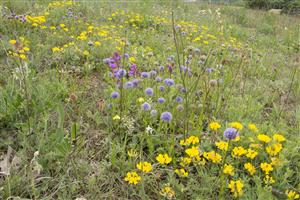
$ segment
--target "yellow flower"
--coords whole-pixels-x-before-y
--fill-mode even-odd
[[[266,175],[270,174],[268,173],[274,170],[273,169],[273,168],[271,164],[264,162],[266,163],[262,163],[261,162],[260,167],[262,170],[262,172],[263,170]]]
[[[248,129],[254,132],[258,132],[258,129],[255,124],[250,123],[249,125],[248,123]]]
[[[26,47],[25,47],[22,49],[26,52],[30,51],[30,48]]]
[[[243,129],[243,125],[239,122],[233,122],[229,123],[229,126],[238,130],[242,130]]]
[[[222,141],[218,142],[215,143],[215,144],[218,148],[219,149],[223,151],[227,151],[228,149],[228,142]]]
[[[183,168],[184,167],[190,164],[192,160],[190,157],[185,157],[181,158],[181,160],[180,164]]]
[[[282,148],[282,144],[278,143],[274,144],[273,144],[266,147],[266,149],[267,153],[271,156],[275,156],[279,154],[283,147]]]
[[[259,134],[257,137],[258,140],[265,143],[269,143],[271,140],[272,139],[268,136],[264,134]]]
[[[141,177],[135,172],[129,172],[125,175],[127,176],[123,179],[126,181],[130,184],[132,184],[136,185],[141,179]]]
[[[17,41],[15,40],[9,40],[9,42],[11,45],[15,45]]]
[[[255,143],[257,144],[253,143],[251,143],[249,146],[249,147],[257,149],[260,149],[262,145],[260,144]]]
[[[137,99],[137,102],[142,103],[145,101],[144,98],[141,97]]]
[[[206,164],[206,161],[203,157],[197,156],[195,158],[195,163],[203,166],[204,165]]]
[[[137,60],[133,57],[130,57],[129,60],[129,61],[133,63]]]
[[[131,157],[137,157],[138,155],[137,151],[133,149],[131,149],[127,151],[128,156]]]
[[[186,149],[185,152],[187,154],[191,157],[195,157],[199,155],[199,151],[197,147],[193,146],[193,147]]]
[[[264,182],[267,184],[271,184],[275,183],[275,181],[272,176],[266,175],[264,178]]]
[[[214,163],[220,163],[222,159],[222,156],[214,151],[210,151],[212,152],[204,152],[203,154],[204,158],[207,158],[205,159],[210,160]]]
[[[141,162],[137,164],[137,168],[143,172],[147,173],[151,171],[152,171],[152,167],[151,163],[147,162]]]
[[[94,42],[95,46],[100,46],[101,44],[101,42],[97,41]]]
[[[273,137],[273,139],[279,142],[284,142],[286,140],[284,136],[280,134],[274,134]]]
[[[19,56],[22,60],[26,60],[27,58],[25,54],[20,54]]]
[[[60,24],[60,27],[63,28],[65,27],[65,24]]]
[[[289,200],[295,200],[300,198],[299,194],[297,192],[290,190],[286,190],[285,193],[287,196]]]
[[[221,125],[217,122],[212,122],[209,124],[209,128],[214,131],[219,130],[217,129],[221,128]]]
[[[244,168],[248,171],[250,175],[254,175],[256,171],[255,167],[250,163],[245,163],[244,166]]]
[[[271,165],[274,166],[278,165],[280,163],[280,159],[277,157],[272,157],[271,160]]]
[[[156,159],[159,163],[163,165],[166,164],[166,165],[170,163],[172,160],[171,156],[170,158],[168,154],[159,154],[156,158]]]
[[[115,115],[113,118],[113,120],[120,120],[121,119],[119,115]]]
[[[252,159],[254,159],[258,154],[258,152],[253,150],[254,149],[249,148],[247,151],[246,157]]]
[[[175,172],[177,174],[181,177],[187,177],[188,176],[188,172],[186,171],[184,171],[186,170],[182,168],[180,169],[176,169]]]
[[[241,197],[243,194],[243,189],[244,185],[241,180],[239,180],[235,181],[231,180],[228,186],[231,192],[235,198]]]
[[[194,145],[199,143],[200,142],[198,137],[195,136],[191,136],[185,140],[180,140],[180,145],[185,146],[192,144]]]
[[[234,174],[234,167],[233,166],[229,164],[225,164],[223,171],[223,173],[233,176]]]
[[[175,196],[175,192],[174,191],[170,186],[168,186],[164,187],[160,192],[160,196],[161,195],[167,198],[167,199],[171,199]]]
[[[237,146],[239,147],[234,147],[234,149],[232,151],[232,156],[235,157],[239,157],[247,154],[247,150],[242,147],[243,146]]]
[[[84,50],[83,53],[83,55],[87,56],[91,54],[86,50]]]
[[[62,49],[58,47],[53,47],[52,50],[53,54],[54,52],[58,52],[62,51]]]

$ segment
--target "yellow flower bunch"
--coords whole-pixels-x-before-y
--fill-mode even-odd
[[[181,157],[180,165],[183,167],[187,166],[191,163],[192,159],[189,157],[183,157],[182,159]]]
[[[255,167],[250,163],[245,163],[244,166],[244,168],[248,171],[250,175],[254,175],[256,171]]]
[[[209,151],[211,152],[204,152],[203,154],[204,158],[206,158],[208,160],[212,161],[214,163],[220,163],[222,159],[222,156],[214,151]]]
[[[185,169],[181,168],[182,169],[177,169],[174,171],[178,176],[183,177],[187,177],[188,175],[188,173]]]
[[[147,162],[140,162],[137,164],[137,168],[143,172],[147,173],[152,171],[152,167],[151,163]]]
[[[193,157],[195,157],[199,155],[200,153],[198,148],[194,146],[193,147],[186,149],[185,152],[188,156]]]
[[[269,143],[271,140],[271,138],[267,135],[263,134],[259,134],[257,137],[258,140],[265,143]]]
[[[260,168],[261,168],[263,172],[264,170],[264,172],[267,176],[272,170],[273,172],[273,168],[271,164],[265,162],[260,164]]]
[[[282,144],[278,143],[277,143],[270,145],[266,147],[266,151],[270,156],[274,156],[278,155],[283,148]]]
[[[277,141],[278,142],[284,142],[286,140],[284,136],[280,134],[274,134],[273,136],[273,140]]]
[[[221,125],[217,122],[212,122],[209,124],[209,128],[214,131],[215,131],[221,128]]]
[[[248,129],[256,133],[257,131],[258,133],[258,129],[255,124],[250,123],[249,125],[248,123]]]
[[[243,125],[239,122],[233,122],[229,123],[229,126],[238,130],[242,130],[243,129]]]
[[[241,197],[243,194],[243,189],[244,185],[241,180],[239,180],[235,181],[231,180],[228,186],[228,187],[235,198]]]
[[[126,181],[130,184],[132,184],[136,185],[141,179],[141,177],[135,172],[129,172],[125,175],[127,176],[123,179]]]
[[[264,178],[265,185],[266,184],[271,184],[275,183],[275,181],[273,177],[268,175],[268,173]]]
[[[247,150],[247,152],[246,157],[252,159],[254,159],[258,154],[258,152],[250,148]]]
[[[240,157],[247,154],[247,150],[242,147],[243,146],[237,146],[239,147],[234,147],[231,153],[233,157]]]
[[[218,141],[220,142],[215,142],[215,144],[217,147],[219,149],[223,151],[227,151],[228,149],[228,142],[222,141]]]
[[[226,174],[233,176],[234,174],[234,167],[233,166],[229,164],[225,164],[224,166],[223,173]]]
[[[165,165],[169,164],[172,160],[171,156],[170,158],[168,154],[159,154],[156,158],[156,159],[160,164]]]
[[[180,140],[180,145],[185,146],[192,145],[190,144],[194,145],[199,143],[200,141],[198,137],[194,136],[190,136],[190,137],[184,140]]]
[[[300,195],[296,192],[292,190],[286,190],[285,193],[289,200],[295,200],[300,198]]]
[[[169,186],[167,186],[161,189],[163,190],[160,191],[160,195],[163,195],[161,196],[168,198],[166,199],[171,199],[175,197],[175,193],[173,189]]]

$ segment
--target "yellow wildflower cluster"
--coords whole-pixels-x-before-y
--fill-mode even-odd
[[[152,167],[151,163],[147,162],[141,162],[137,164],[137,168],[143,172],[147,173],[152,171]]]
[[[185,151],[188,156],[193,157],[199,156],[200,153],[198,148],[194,146],[192,147],[185,150]]]
[[[229,123],[229,126],[238,130],[242,130],[243,129],[243,125],[239,122],[233,122]]]
[[[234,147],[232,151],[232,156],[235,157],[240,157],[247,154],[247,150],[242,147],[243,146],[237,146],[239,147]]]
[[[258,152],[250,148],[247,150],[247,152],[246,157],[252,159],[254,159],[258,154]]]
[[[262,142],[267,143],[268,143],[272,140],[271,139],[268,135],[263,134],[259,134],[258,136],[257,134],[257,139]]]
[[[48,4],[49,9],[50,8],[57,8],[61,7],[70,6],[75,4],[75,2],[71,1],[54,1]]]
[[[200,142],[198,137],[196,136],[190,136],[190,137],[184,140],[180,140],[180,145],[185,146],[192,145],[190,144],[194,145],[198,144]]]
[[[278,143],[273,144],[266,147],[266,152],[271,156],[276,156],[280,153],[283,148],[282,144]]]
[[[250,175],[254,175],[256,171],[255,167],[250,163],[245,163],[244,166],[244,168],[248,171]]]
[[[209,124],[209,128],[214,131],[215,131],[221,128],[221,125],[217,122],[212,122]]]
[[[225,164],[224,166],[223,173],[226,174],[233,176],[234,174],[234,167],[233,166],[229,164]]]
[[[204,158],[206,158],[208,160],[212,161],[214,163],[220,163],[222,159],[222,156],[214,151],[209,151],[211,152],[204,152],[203,154]]]
[[[219,149],[223,151],[227,151],[228,149],[228,142],[222,141],[218,141],[220,142],[215,142],[215,144],[217,147]]]
[[[9,43],[13,46],[13,50],[9,50],[8,53],[8,55],[18,58],[22,60],[27,60],[27,57],[29,53],[30,49],[27,45],[29,44],[28,39],[27,41],[24,37],[20,37],[19,40],[13,39],[9,40]]]
[[[132,184],[136,185],[141,179],[141,177],[135,172],[129,172],[125,175],[127,176],[123,179],[126,181],[130,184]]]
[[[286,190],[285,193],[289,200],[296,200],[300,198],[300,195],[296,192],[292,190]]]
[[[256,133],[257,131],[258,133],[258,129],[255,124],[250,123],[249,125],[248,123],[248,129]]]
[[[272,170],[273,172],[273,168],[271,164],[264,162],[265,163],[261,163],[260,166],[262,170],[265,174],[269,174]]]
[[[242,181],[240,180],[235,181],[231,180],[228,186],[228,187],[230,190],[232,194],[235,198],[237,198],[243,195],[243,189],[244,185]]]
[[[161,189],[163,190],[160,191],[160,195],[163,195],[161,196],[168,198],[166,199],[171,199],[175,197],[175,193],[173,189],[169,186],[167,186]]]
[[[183,177],[187,177],[188,176],[188,172],[184,169],[182,168],[180,169],[176,169],[175,172],[178,176]]]
[[[27,22],[32,24],[32,26],[36,27],[45,23],[46,21],[46,17],[44,15],[38,16],[28,16],[30,15],[26,16],[26,18]]]
[[[160,164],[165,165],[169,164],[172,160],[171,156],[170,158],[168,154],[159,154],[156,158],[156,159]]]

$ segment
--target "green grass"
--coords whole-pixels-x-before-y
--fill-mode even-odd
[[[8,1],[0,4],[0,142],[0,199],[75,199],[81,197],[88,199],[164,199],[160,192],[164,186],[170,185],[175,193],[174,199],[217,199],[221,185],[227,185],[221,178],[222,165],[209,162],[204,167],[189,166],[189,178],[180,178],[172,171],[179,166],[176,162],[185,150],[178,142],[186,136],[195,135],[201,139],[200,151],[218,150],[214,147],[214,141],[222,137],[222,131],[215,137],[207,125],[212,121],[218,121],[224,130],[231,121],[240,121],[244,126],[240,145],[246,148],[249,143],[248,137],[256,138],[255,134],[247,129],[247,124],[255,123],[262,134],[282,133],[287,140],[279,157],[281,162],[272,173],[275,184],[265,184],[258,163],[271,161],[264,150],[253,163],[257,165],[257,175],[253,177],[247,176],[242,167],[245,159],[236,160],[230,156],[229,160],[237,170],[234,177],[226,177],[226,181],[242,179],[245,184],[244,193],[240,199],[286,199],[285,190],[300,192],[299,176],[300,88],[299,78],[300,22],[299,17],[282,15],[278,16],[262,11],[249,10],[241,7],[200,3],[183,3],[179,1],[151,1],[99,2],[89,1],[57,8],[49,8],[46,1]],[[114,51],[125,52],[135,58],[139,72],[152,70],[168,63],[167,57],[175,55],[173,78],[177,85],[165,91],[167,106],[156,104],[158,85],[150,79],[141,83],[139,89],[120,91],[116,86],[116,81],[109,77],[109,68],[102,60],[111,56]],[[153,172],[142,175],[142,181],[136,185],[130,185],[123,180],[127,172],[135,169],[139,161],[147,161],[153,164]],[[160,112],[169,111],[173,114],[172,124],[167,125],[140,110],[141,103],[137,101],[141,96]],[[46,15],[46,23],[37,27],[8,18],[12,10],[18,15],[23,14],[34,16]],[[190,67],[194,76],[181,78],[178,68],[177,51],[182,64],[190,50],[194,52]],[[7,54],[19,47],[8,43],[14,39],[30,48],[25,61]],[[177,111],[174,99],[181,93],[175,89],[183,84],[193,92],[186,96],[182,93],[184,111]],[[158,153],[166,152],[174,158],[169,168],[161,167],[155,159]],[[175,25],[181,24],[181,30],[177,32],[178,46],[176,50],[173,35],[172,12],[174,13]],[[155,94],[151,99],[145,96],[144,89],[148,87],[154,87]],[[120,101],[110,99],[110,93],[116,90],[123,95]],[[76,39],[83,32],[89,30],[88,26],[92,26],[86,40]],[[210,75],[204,72],[206,67],[214,67],[218,71]],[[138,156],[129,158],[127,152],[134,148]],[[204,36],[200,43],[192,40],[202,32]],[[232,199],[230,192],[226,187],[224,199]],[[154,134],[148,134],[145,130],[148,125],[154,129]],[[211,80],[220,80],[216,87],[209,86]],[[203,57],[207,57],[202,68],[197,64]],[[64,48],[62,52],[52,52],[53,47]],[[79,18],[67,17],[69,10]],[[63,31],[59,24],[65,24],[69,31]],[[194,88],[197,75],[201,75],[197,87]],[[207,34],[215,35],[216,39],[206,38]],[[118,114],[123,120],[112,120]],[[90,44],[100,40],[100,46]],[[22,42],[20,37],[24,37],[29,43]],[[50,30],[50,26],[57,26],[57,30]],[[170,75],[161,74],[164,79]],[[201,54],[195,52],[198,47]],[[85,49],[90,55],[84,55]],[[207,46],[202,41],[209,41]],[[122,10],[130,14],[122,14]],[[112,103],[112,109],[107,108]],[[218,68],[222,64],[224,69]]]

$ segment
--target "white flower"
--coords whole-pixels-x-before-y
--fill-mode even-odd
[[[146,133],[151,134],[153,133],[153,128],[152,128],[148,125],[146,128]]]

